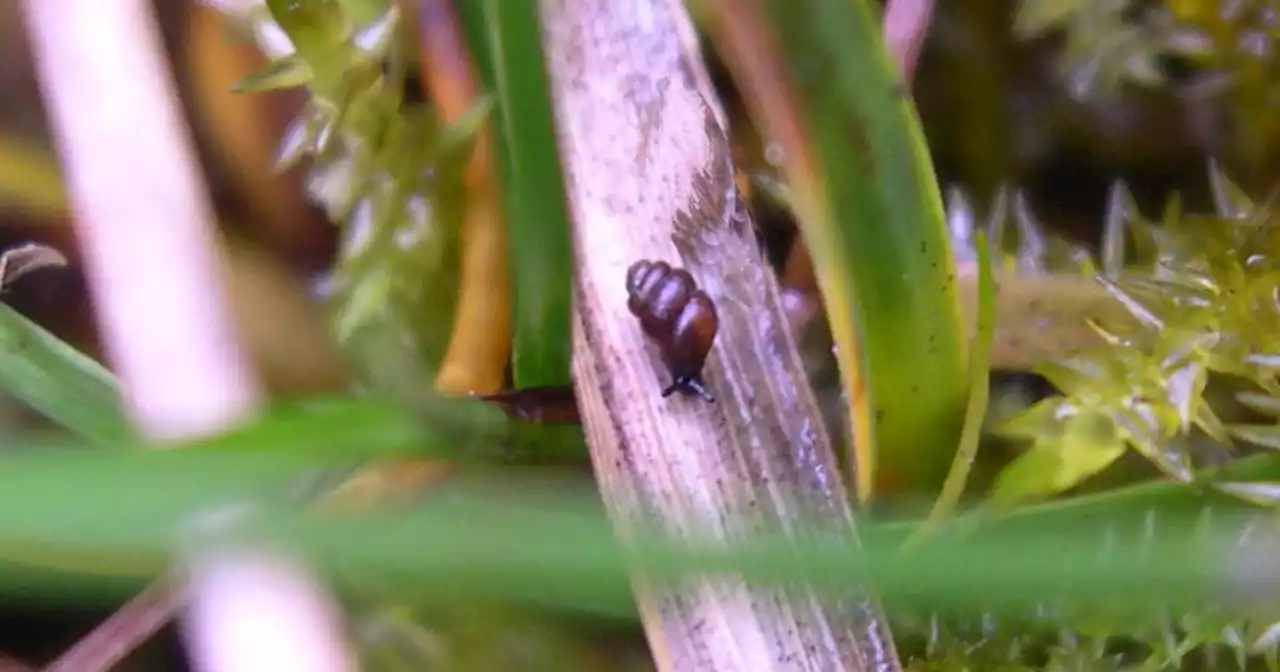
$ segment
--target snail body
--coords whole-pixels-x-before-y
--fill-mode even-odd
[[[673,379],[672,383],[661,391],[664,398],[676,391],[694,394],[709,402],[714,402],[714,398],[707,390],[701,376],[702,370],[718,330],[718,316],[714,303],[706,293],[698,288],[692,276],[685,270],[671,267],[667,262],[642,260],[631,266],[627,274],[628,310],[639,319],[642,332],[659,347],[659,352]]]

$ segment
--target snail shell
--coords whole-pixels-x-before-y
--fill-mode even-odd
[[[710,402],[715,400],[706,389],[701,374],[718,329],[718,316],[714,303],[706,293],[699,289],[691,275],[683,269],[673,269],[667,262],[642,260],[631,266],[627,274],[628,310],[640,320],[642,331],[659,347],[659,352],[673,379],[672,383],[662,391],[663,398],[677,391],[695,394]]]

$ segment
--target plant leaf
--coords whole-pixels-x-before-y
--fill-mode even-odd
[[[232,91],[239,93],[257,92],[286,89],[307,85],[312,81],[313,73],[306,61],[296,54],[291,54],[272,61],[267,65],[246,77],[232,87]]]
[[[569,384],[571,357],[571,283],[574,264],[567,200],[554,123],[537,3],[486,0],[456,4],[483,79],[497,97],[497,136],[507,217],[513,303],[512,377],[515,387],[537,387]]]
[[[1280,450],[1280,426],[1272,424],[1237,424],[1229,426],[1228,430],[1232,436],[1255,445],[1274,450]]]
[[[100,365],[4,304],[0,305],[0,387],[63,427],[95,443],[110,444],[129,438],[133,433],[121,407],[117,386],[111,374]]]
[[[925,523],[908,544],[933,532],[955,509],[963,495],[968,476],[978,451],[990,395],[990,357],[994,334],[996,286],[989,242],[984,232],[978,231],[975,243],[979,273],[977,323],[970,347],[969,361],[970,391],[964,426],[953,463],[942,489]]]
[[[1026,500],[1056,494],[1066,490],[1108,467],[1123,455],[1126,449],[1125,443],[1117,436],[1106,442],[1095,436],[1075,436],[1069,435],[1058,441],[1041,440],[1007,466],[998,477],[989,498],[992,505],[1001,508],[1020,503]]]
[[[851,405],[858,497],[865,500],[874,490],[899,489],[903,494],[936,490],[945,477],[963,423],[968,394],[964,342],[950,241],[937,180],[916,112],[885,46],[881,18],[871,3],[770,0],[765,3],[781,48],[779,57],[802,104],[795,103],[805,147],[785,148],[788,155],[801,151],[788,168],[804,240],[812,257],[838,350],[840,366]]]

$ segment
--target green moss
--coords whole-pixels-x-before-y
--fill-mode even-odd
[[[1059,393],[1023,410],[997,428],[999,435],[1028,442],[1030,447],[1003,470],[988,504],[998,508],[1066,491],[1114,464],[1127,450],[1134,449],[1169,478],[1188,483],[1205,481],[1198,470],[1208,454],[1231,455],[1249,447],[1280,448],[1280,425],[1227,423],[1222,402],[1205,394],[1209,380],[1231,379],[1237,394],[1228,402],[1280,418],[1280,396],[1275,378],[1280,359],[1280,226],[1268,207],[1254,202],[1214,165],[1209,172],[1216,208],[1209,214],[1185,214],[1174,200],[1158,223],[1140,218],[1123,188],[1114,189],[1102,248],[1106,272],[1047,238],[1027,211],[1017,219],[1020,237],[1011,255],[1026,272],[1062,271],[1066,259],[1100,282],[1131,318],[1125,322],[1096,324],[1105,345],[1060,359],[1040,368]],[[977,619],[895,614],[894,630],[904,641],[903,649],[919,659],[910,669],[1243,669],[1255,662],[1269,662],[1277,647],[1263,635],[1278,619],[1273,604],[1251,609],[1204,607],[1197,611],[1137,612],[1123,604],[1077,608],[1068,601],[1049,601],[1033,614],[986,614]],[[1212,486],[1249,504],[1277,505],[1280,491],[1271,484],[1220,482]],[[1109,535],[1124,533],[1099,519],[1100,554]],[[1205,530],[1213,528],[1214,513],[1207,504],[1201,515]],[[1055,244],[1061,253],[1054,264],[1046,261]],[[1149,523],[1159,526],[1160,512],[1152,509]]]
[[[1178,79],[1201,83],[1227,103],[1230,156],[1252,174],[1265,168],[1274,169],[1274,151],[1280,140],[1280,119],[1274,114],[1275,102],[1280,95],[1280,62],[1275,57],[1280,35],[1274,18],[1280,10],[1280,0],[1246,0],[1242,2],[1218,2],[1202,0],[1162,0],[1156,3],[1139,0],[1020,0],[1013,32],[1024,39],[1054,35],[1062,38],[1057,67],[1072,94],[1081,97],[1111,93],[1125,86],[1160,87],[1169,84],[1169,64],[1177,64],[1184,73]]]
[[[241,85],[241,89],[256,90],[302,86],[309,92],[307,105],[287,133],[279,154],[282,167],[308,158],[307,191],[341,227],[340,250],[326,292],[335,331],[365,381],[379,387],[414,392],[428,388],[448,342],[454,314],[458,277],[457,234],[461,203],[459,176],[462,152],[487,106],[455,128],[441,126],[430,106],[410,98],[412,52],[399,11],[395,4],[330,0],[307,2],[271,0],[257,27],[260,33],[278,26],[293,44],[294,52],[278,58]]]
[[[1190,483],[1205,455],[1202,438],[1226,452],[1232,448],[1232,435],[1262,432],[1252,425],[1243,430],[1224,422],[1204,394],[1211,376],[1228,377],[1254,388],[1253,397],[1277,395],[1276,371],[1280,366],[1280,258],[1280,231],[1268,208],[1256,205],[1214,166],[1210,174],[1216,196],[1216,213],[1185,216],[1175,204],[1167,210],[1160,225],[1141,219],[1132,208],[1112,208],[1128,214],[1118,222],[1141,255],[1120,271],[1094,277],[1133,319],[1123,324],[1095,324],[1107,345],[1048,364],[1038,370],[1060,391],[1000,425],[996,432],[1010,438],[1032,441],[1032,448],[1007,468],[995,486],[993,497],[1001,504],[1062,492],[1110,466],[1130,446],[1170,478]],[[1115,198],[1128,200],[1122,190]]]

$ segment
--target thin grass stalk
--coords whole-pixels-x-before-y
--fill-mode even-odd
[[[263,398],[260,384],[236,335],[223,287],[212,208],[180,108],[151,3],[140,0],[106,3],[95,0],[31,0],[23,4],[26,26],[70,195],[99,327],[110,361],[121,382],[126,412],[142,434],[161,446],[224,430],[254,415]],[[54,664],[54,669],[108,670],[166,620],[165,615],[181,601],[160,599],[161,612],[142,611],[148,618],[125,631],[138,640],[120,642],[119,618],[94,631]],[[215,669],[210,652],[239,653],[238,661],[271,658],[264,649],[231,651],[218,636],[221,623],[197,615],[187,623],[198,669]],[[224,588],[205,577],[194,582],[197,601],[212,599]],[[295,595],[279,594],[280,583],[256,596],[259,601],[287,600]],[[339,657],[310,670],[344,670],[350,667]],[[319,629],[302,638],[314,642],[333,638],[332,633]],[[274,623],[282,631],[308,624],[297,620]],[[304,650],[278,651],[282,658],[303,655]],[[252,665],[238,663],[219,670],[254,669]],[[289,645],[289,638],[276,636],[271,646]]]

